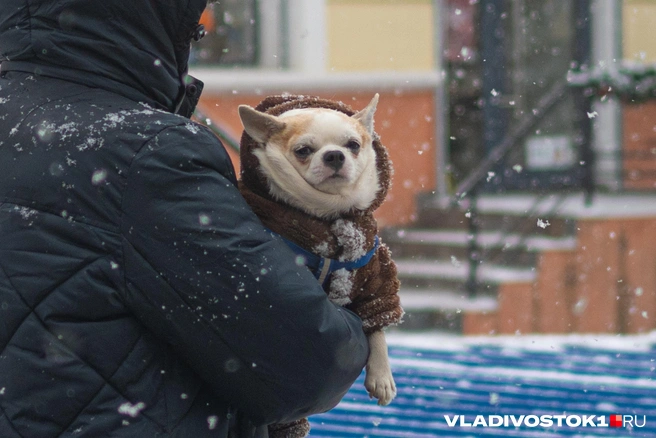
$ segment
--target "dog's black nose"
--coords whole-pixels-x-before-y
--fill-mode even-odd
[[[340,151],[329,151],[324,154],[323,159],[325,165],[329,167],[334,169],[335,171],[339,171],[342,167],[344,163],[345,159],[345,155]]]

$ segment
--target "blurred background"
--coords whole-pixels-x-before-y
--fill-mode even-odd
[[[390,407],[381,408],[368,398],[361,377],[337,408],[311,419],[313,437],[556,436],[656,436],[656,385],[654,381],[656,354],[656,14],[656,0],[221,0],[208,9],[202,19],[209,33],[192,51],[192,74],[207,84],[196,117],[224,140],[238,169],[238,143],[242,130],[237,113],[238,104],[255,105],[269,94],[308,94],[341,101],[359,110],[378,92],[381,96],[375,126],[395,165],[393,188],[377,215],[384,241],[390,246],[402,281],[401,300],[406,312],[404,324],[388,332],[389,352],[399,394]],[[449,426],[443,417],[460,415],[471,424],[476,415],[594,415],[597,423],[608,423],[612,414],[629,420],[619,428],[581,426],[574,421],[561,427],[524,424],[501,428]]]
[[[237,146],[242,130],[236,111],[238,104],[255,105],[267,95],[286,93],[315,95],[341,101],[360,110],[376,92],[381,94],[375,125],[396,166],[393,189],[377,216],[400,271],[406,330],[437,329],[466,334],[566,333],[642,333],[656,328],[656,119],[656,1],[641,0],[222,0],[210,6],[202,18],[209,34],[193,49],[191,73],[207,84],[197,117],[212,126],[229,147],[238,168]]]

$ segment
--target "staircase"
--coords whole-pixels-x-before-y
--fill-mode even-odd
[[[466,205],[445,208],[430,198],[422,200],[417,222],[410,227],[385,230],[383,239],[390,247],[402,281],[400,297],[407,314],[401,330],[439,329],[465,334],[586,333],[643,333],[656,329],[656,207],[656,193],[597,194],[591,204],[585,194],[557,194],[548,195],[506,194],[479,196],[476,207],[474,234],[470,232],[470,208]]]
[[[530,315],[534,305],[534,287],[538,280],[539,256],[545,252],[573,252],[576,247],[574,220],[558,216],[557,211],[564,198],[557,196],[490,196],[479,199],[474,255],[478,261],[475,276],[476,291],[467,290],[471,269],[469,258],[473,236],[469,230],[470,213],[467,205],[443,207],[430,198],[422,199],[417,221],[409,228],[386,229],[383,239],[390,247],[402,281],[401,299],[406,315],[402,330],[438,329],[469,334],[532,332],[537,330]]]

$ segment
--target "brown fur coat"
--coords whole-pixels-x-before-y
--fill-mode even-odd
[[[375,152],[380,188],[372,205],[366,211],[352,211],[335,220],[319,219],[297,209],[274,200],[269,193],[266,178],[259,170],[259,161],[252,151],[259,146],[245,131],[241,139],[241,173],[240,190],[266,227],[314,253],[324,257],[342,261],[355,260],[372,248],[378,229],[373,213],[383,202],[391,184],[392,168],[387,151],[375,134],[373,144]],[[365,266],[348,275],[339,271],[333,273],[326,291],[334,302],[352,310],[362,318],[365,332],[369,333],[400,322],[403,313],[397,293],[399,289],[396,266],[392,260],[387,246],[380,244],[372,260]],[[313,97],[287,95],[268,97],[257,106],[257,110],[274,115],[279,115],[289,110],[301,108],[326,108],[336,110],[351,116],[356,112],[342,103]],[[344,290],[343,286],[350,286],[350,290]]]
[[[241,170],[240,191],[266,227],[298,245],[320,256],[341,261],[356,260],[374,247],[378,229],[373,213],[383,202],[391,184],[392,168],[387,151],[375,133],[373,142],[380,188],[374,201],[368,209],[351,211],[334,220],[319,219],[293,207],[279,202],[270,196],[266,178],[259,170],[259,161],[252,151],[261,146],[244,131],[241,140]],[[333,272],[324,288],[332,301],[353,311],[362,318],[364,330],[367,334],[401,322],[403,313],[397,293],[400,285],[395,264],[392,260],[388,247],[381,243],[367,265],[351,272],[342,269]],[[293,109],[306,108],[326,108],[336,110],[351,116],[356,112],[342,103],[313,97],[287,95],[266,97],[255,109],[276,116]],[[272,437],[304,437],[309,428],[306,422],[298,425],[273,426],[270,430]]]

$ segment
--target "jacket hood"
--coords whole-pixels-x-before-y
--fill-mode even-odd
[[[344,103],[312,96],[282,95],[280,96],[270,96],[264,99],[255,109],[275,116],[294,109],[309,108],[320,108],[331,109],[352,116],[357,112]],[[240,149],[241,173],[241,182],[250,190],[261,197],[270,198],[266,176],[259,169],[259,160],[252,151],[261,146],[244,131],[241,138]],[[392,165],[387,150],[381,142],[379,136],[374,131],[373,140],[373,146],[376,156],[376,164],[380,188],[374,201],[366,210],[352,213],[356,214],[370,213],[377,209],[383,202],[391,186],[393,171]]]
[[[17,70],[66,80],[119,93],[134,100],[143,101],[162,109],[175,112],[184,95],[189,45],[201,15],[206,6],[206,0],[106,0],[102,1],[74,0],[3,0],[0,10],[0,57],[2,71]]]

